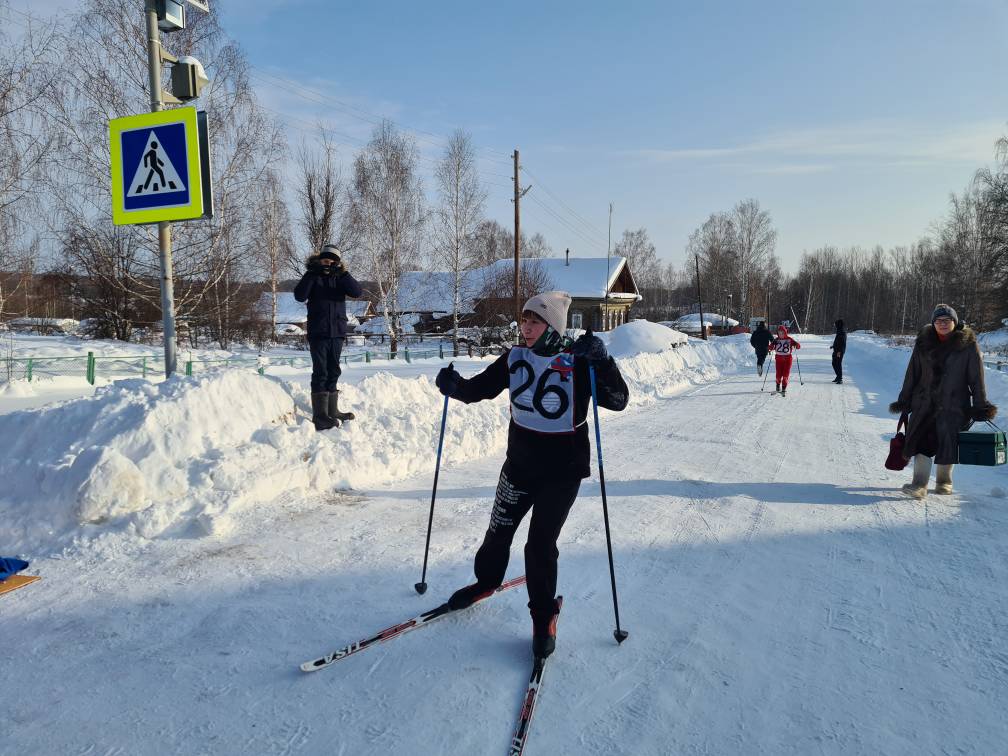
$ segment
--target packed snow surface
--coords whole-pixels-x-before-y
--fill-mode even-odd
[[[426,595],[417,596],[443,400],[430,381],[443,362],[350,365],[341,381],[341,400],[359,419],[324,434],[310,430],[306,369],[234,370],[160,382],[119,381],[81,398],[65,398],[66,387],[31,384],[63,401],[1,414],[0,553],[28,558],[43,581],[0,597],[6,639],[0,670],[7,692],[0,753],[463,754],[505,751],[529,673],[530,622],[521,589],[305,676],[297,665],[432,608],[471,579],[471,564],[489,517],[506,435],[506,398],[467,407],[451,401],[433,523]],[[631,323],[607,336],[634,397],[625,413],[602,413],[601,430],[621,622],[630,639],[616,646],[599,482],[586,479],[560,539],[560,629],[527,746],[526,754],[881,754],[1002,753],[1008,734],[1008,633],[1007,468],[955,467],[955,495],[912,502],[898,491],[911,474],[882,468],[896,420],[885,410],[898,391],[909,352],[865,334],[849,338],[844,385],[831,385],[829,339],[804,335],[787,398],[762,390],[745,334],[648,352],[642,326]],[[1008,375],[987,371],[990,399],[1008,407]],[[455,361],[466,376],[488,365],[489,359]],[[520,532],[507,576],[523,572]],[[22,400],[0,397],[0,409]]]

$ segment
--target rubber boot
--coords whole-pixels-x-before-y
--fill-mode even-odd
[[[544,659],[551,655],[555,649],[556,643],[557,621],[560,610],[559,600],[554,599],[552,609],[545,612],[532,610],[531,614],[533,623],[533,633],[532,648],[534,657]]]
[[[341,423],[346,421],[355,419],[354,413],[350,412],[340,412],[338,405],[339,390],[334,390],[328,394],[328,416],[333,419]]]
[[[917,453],[914,458],[913,476],[912,482],[903,485],[902,490],[908,495],[916,499],[921,500],[925,498],[927,493],[927,485],[929,478],[932,465],[932,458]]]
[[[337,425],[337,422],[329,416],[328,411],[329,396],[328,392],[314,392],[311,394],[312,416],[312,420],[317,431],[322,431],[330,429]]]
[[[936,494],[947,495],[953,493],[952,482],[952,464],[938,464],[936,467],[936,485],[934,491]]]

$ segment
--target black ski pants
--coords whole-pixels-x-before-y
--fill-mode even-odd
[[[757,364],[762,367],[767,357],[768,350],[761,350],[757,348],[756,350]]]
[[[842,362],[844,354],[843,352],[833,351],[832,364],[837,379],[842,379]]]
[[[311,393],[335,391],[341,370],[339,362],[343,346],[343,338],[324,338],[309,338],[309,349],[312,361]]]
[[[529,607],[532,613],[552,614],[557,583],[558,538],[579,490],[581,479],[548,480],[517,486],[508,475],[508,466],[506,463],[500,475],[489,526],[475,559],[475,575],[480,584],[498,586],[503,582],[509,560],[511,544],[522,518],[531,510],[528,538],[524,551]]]

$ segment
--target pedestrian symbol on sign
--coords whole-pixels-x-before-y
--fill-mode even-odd
[[[148,136],[145,149],[141,160],[135,172],[126,197],[137,197],[156,193],[161,194],[180,192],[184,192],[186,187],[164,149],[159,143],[155,131],[151,130]]]

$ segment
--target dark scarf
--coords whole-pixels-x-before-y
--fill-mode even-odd
[[[571,345],[572,341],[563,334],[555,330],[550,326],[547,327],[531,348],[534,354],[541,356],[554,356],[564,351]]]

